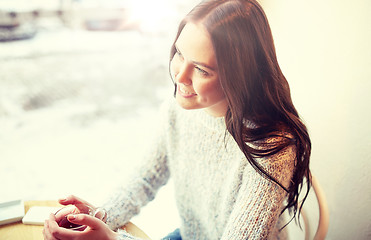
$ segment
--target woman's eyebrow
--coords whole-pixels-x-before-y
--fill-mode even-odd
[[[215,68],[210,66],[207,64],[195,61],[192,61],[193,64],[202,66],[209,69],[213,71],[217,71],[216,70]]]
[[[216,71],[216,68],[215,67],[211,67],[210,65],[200,62],[196,61],[190,61],[195,65],[199,65],[209,69],[213,71]],[[176,44],[174,46],[177,52],[181,54],[182,55],[181,51],[179,49]]]
[[[176,44],[174,46],[177,52],[181,53],[179,49]]]

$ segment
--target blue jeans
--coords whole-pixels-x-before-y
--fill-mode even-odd
[[[175,231],[169,234],[161,240],[182,240],[180,233],[180,231],[181,230],[177,229]]]

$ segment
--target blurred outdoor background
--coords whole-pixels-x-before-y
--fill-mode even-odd
[[[154,120],[158,108],[164,98],[168,98],[173,92],[172,83],[168,73],[169,50],[176,31],[179,19],[185,15],[195,3],[191,1],[166,1],[87,0],[77,1],[67,0],[29,1],[12,0],[0,2],[0,188],[0,201],[11,199],[58,199],[72,193],[99,205],[116,185],[124,180],[139,161],[153,130],[156,126]],[[177,214],[172,199],[171,184],[162,193],[164,201],[157,201],[162,205],[151,208],[157,210],[147,222],[152,223],[165,209],[171,217],[165,220],[162,231],[156,231],[153,236],[164,234],[176,227]]]
[[[73,193],[99,206],[113,188],[127,177],[139,162],[153,131],[157,111],[161,102],[172,94],[172,84],[168,72],[169,50],[180,19],[199,1],[189,0],[1,0],[0,8],[0,202],[13,199],[35,200],[56,199]],[[270,21],[281,67],[290,84],[294,103],[309,128],[313,145],[311,168],[325,190],[330,210],[330,226],[328,239],[371,239],[371,233],[371,178],[369,173],[371,157],[370,96],[370,82],[371,2],[367,0],[346,1],[262,0],[262,4]],[[179,223],[172,193],[174,187],[170,184],[160,191],[155,201],[145,208],[133,221],[156,240],[177,227]],[[311,194],[308,202],[309,216],[314,230],[318,216],[315,201]],[[301,235],[295,232],[291,239],[301,239]]]

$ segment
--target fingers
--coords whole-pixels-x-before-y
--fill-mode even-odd
[[[60,209],[54,214],[55,216],[55,220],[56,222],[60,222],[61,220],[65,218],[65,216],[71,214],[76,213],[77,209],[77,207],[73,205],[69,205],[71,206],[64,207]]]
[[[89,215],[83,214],[77,214],[73,215],[68,215],[67,219],[71,222],[80,225],[84,225],[89,226],[92,230],[96,230],[101,228],[105,226],[105,223],[100,220],[97,218]]]
[[[73,239],[77,236],[77,232],[70,230],[65,228],[59,227],[55,217],[54,214],[50,214],[49,219],[46,220],[44,224],[43,234],[45,240],[56,240]]]
[[[71,214],[67,216],[67,220],[72,223],[79,225],[89,226],[85,229],[80,231],[59,227],[55,217],[54,214],[51,214],[48,220],[45,221],[43,233],[45,240],[65,240],[78,239],[82,240],[103,239],[116,239],[117,235],[102,221],[92,216],[84,214]]]
[[[72,205],[79,204],[83,204],[90,205],[89,203],[84,200],[77,197],[73,195],[69,195],[68,197],[61,199],[58,200],[60,204],[65,205],[74,204]]]
[[[53,240],[56,239],[52,237],[50,233],[49,226],[49,221],[47,220],[45,220],[44,225],[43,232],[44,240]]]
[[[58,238],[56,236],[56,230],[58,226],[55,220],[55,218],[54,214],[50,214],[49,219],[45,220],[44,225],[43,231],[43,235],[45,240],[58,240]]]
[[[64,204],[62,205],[77,204],[81,204],[81,203],[85,204],[86,202],[83,200],[73,195],[70,195],[65,198],[61,199],[59,199],[59,203]]]

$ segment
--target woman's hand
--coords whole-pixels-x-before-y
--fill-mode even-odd
[[[64,205],[68,205],[73,204],[71,205],[82,204],[87,205],[93,208],[93,209],[97,208],[95,207],[91,204],[84,200],[73,195],[71,195],[63,199],[60,199],[58,200],[60,204]]]
[[[59,227],[54,214],[51,214],[48,220],[45,221],[43,232],[44,238],[46,240],[117,240],[117,234],[110,229],[105,223],[95,217],[84,214],[68,215],[67,220],[78,225],[85,225],[88,227],[83,231],[76,231],[69,229]]]
[[[46,240],[55,240],[59,239],[78,240],[92,240],[96,239],[109,240],[117,239],[116,233],[111,230],[104,222],[96,217],[85,214],[79,214],[74,211],[75,207],[71,207],[71,212],[67,212],[67,215],[53,214],[50,215],[49,219],[45,221],[43,232],[44,238]],[[58,200],[61,205],[73,205],[81,207],[81,205],[86,205],[90,207],[95,210],[96,208],[91,204],[84,200],[70,194],[67,198]],[[78,231],[61,227],[58,224],[64,216],[67,216],[67,221],[76,224],[76,226],[82,225],[87,227],[82,231]]]

